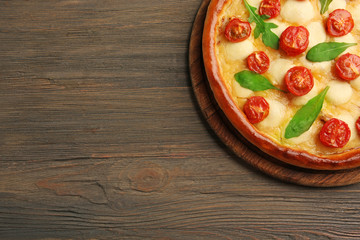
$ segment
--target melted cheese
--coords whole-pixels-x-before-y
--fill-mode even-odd
[[[328,8],[327,14],[328,13],[330,13],[337,9],[346,9],[346,0],[333,0],[330,4]]]
[[[343,113],[337,117],[339,119],[343,121],[348,124],[349,127],[351,132],[351,136],[349,141],[351,141],[356,138],[357,133],[356,126],[355,124],[356,120],[352,115],[347,112],[345,112]]]
[[[250,90],[242,87],[234,78],[232,86],[233,88],[233,94],[237,97],[242,98],[246,98],[253,94],[253,91]]]
[[[315,79],[314,81],[314,85],[310,92],[305,95],[301,96],[295,97],[292,99],[292,103],[297,106],[306,104],[310,99],[314,97],[319,93],[319,89],[318,88]]]
[[[321,43],[326,41],[327,34],[323,24],[320,22],[313,22],[306,26],[309,32],[309,44],[308,49],[309,49],[317,44]]]
[[[299,59],[301,64],[306,67],[312,70],[312,72],[317,71],[326,72],[330,72],[332,64],[332,62],[331,61],[317,62],[312,62],[306,59],[306,56],[304,56]]]
[[[336,42],[340,42],[353,43],[357,43],[357,41],[354,36],[350,33],[349,33],[346,35],[341,37],[337,37],[333,39]],[[357,47],[358,46],[353,46],[348,48],[342,53],[340,54],[352,53],[356,53]]]
[[[291,25],[289,25],[283,22],[281,22],[275,19],[271,19],[266,22],[270,22],[275,24],[279,27],[275,28],[272,29],[272,30],[276,35],[280,37],[280,36],[285,29]]]
[[[247,40],[240,42],[237,43],[227,42],[225,46],[225,53],[228,58],[232,60],[243,60],[254,51],[254,47],[252,42],[248,39]]]
[[[261,2],[261,0],[248,0],[247,2],[252,6],[256,7],[258,9]]]
[[[313,137],[317,130],[313,124],[312,127],[307,131],[300,135],[300,136],[292,138],[285,140],[289,143],[294,144],[300,144],[306,142],[313,141]]]
[[[273,100],[267,99],[267,103],[268,102],[270,107],[269,110],[269,114],[263,121],[258,124],[258,127],[264,129],[271,129],[277,127],[281,124],[284,117],[284,113],[286,110],[286,106],[280,102],[276,100]]]
[[[294,65],[292,61],[285,59],[281,59],[281,58],[272,62],[268,71],[271,77],[270,79],[273,84],[276,85],[283,85],[284,77],[286,73],[290,68],[294,67]]]
[[[354,29],[360,30],[360,5],[357,5],[349,11],[351,12],[354,22],[355,26],[354,25]]]
[[[359,77],[355,79],[351,81],[350,82],[351,86],[355,89],[360,91],[360,77]]]
[[[283,19],[291,23],[293,23],[302,25],[302,24],[306,23],[315,17],[315,11],[312,4],[308,0],[304,1],[291,0],[287,0],[283,5],[280,13]]]
[[[333,80],[328,83],[329,89],[325,97],[327,101],[334,105],[340,105],[346,103],[350,100],[351,97],[353,92],[351,86],[347,82],[335,80]]]

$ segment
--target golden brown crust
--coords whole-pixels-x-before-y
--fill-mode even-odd
[[[215,50],[215,30],[219,15],[227,0],[212,0],[209,5],[204,27],[202,44],[204,64],[208,80],[216,101],[233,126],[250,142],[269,155],[289,164],[310,169],[325,170],[334,170],[355,168],[360,166],[360,149],[354,149],[342,153],[327,155],[316,155],[303,151],[301,151],[281,145],[273,141],[257,130],[253,125],[249,123],[243,112],[238,108],[224,82],[221,76]]]

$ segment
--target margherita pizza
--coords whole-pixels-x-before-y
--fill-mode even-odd
[[[360,1],[354,0],[212,0],[209,6],[204,27],[202,48],[205,68],[211,89],[218,104],[236,130],[262,151],[280,160],[293,165],[312,169],[329,170],[348,169],[360,166]]]

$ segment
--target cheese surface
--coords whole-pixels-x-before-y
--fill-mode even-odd
[[[281,0],[281,10],[280,15],[273,19],[264,20],[279,26],[271,30],[278,36],[289,26],[305,26],[309,32],[309,46],[305,52],[295,57],[288,57],[280,50],[275,50],[264,45],[260,37],[255,39],[254,34],[255,23],[251,23],[252,33],[248,39],[239,43],[229,42],[224,35],[224,28],[231,18],[238,17],[247,22],[249,15],[242,0],[228,0],[221,12],[216,29],[216,41],[215,50],[221,75],[234,101],[241,111],[249,96],[263,96],[269,104],[270,108],[268,117],[261,122],[253,125],[257,131],[281,145],[318,155],[324,155],[342,152],[354,148],[360,147],[360,138],[355,127],[355,122],[360,115],[360,77],[350,82],[342,81],[335,76],[333,69],[336,60],[321,62],[312,62],[306,59],[306,53],[315,45],[324,42],[337,42],[358,43],[358,45],[351,47],[339,56],[347,52],[360,55],[360,6],[356,0],[333,0],[325,14],[320,15],[320,5],[318,0]],[[262,74],[275,86],[285,91],[274,90],[254,91],[241,87],[234,79],[235,74],[244,70],[249,70],[246,59],[253,51],[264,51],[270,59],[270,65],[268,71]],[[297,137],[286,139],[284,133],[287,125],[297,111],[311,99],[328,86],[330,87],[325,99],[321,112],[309,130]],[[337,118],[346,122],[351,130],[351,140],[342,148],[336,149],[323,146],[318,139],[320,130],[326,121],[332,118]],[[295,96],[287,92],[284,81],[284,77],[287,71],[294,66],[303,66],[310,69],[314,78],[314,88],[304,96]],[[328,14],[338,8],[346,9],[353,14],[355,25],[354,29],[346,36],[335,38],[328,35],[326,31],[325,24]],[[252,6],[259,8],[260,0],[247,1]]]

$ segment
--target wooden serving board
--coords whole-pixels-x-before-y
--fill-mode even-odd
[[[310,170],[292,166],[284,163],[264,154],[257,148],[246,142],[227,121],[216,102],[208,85],[203,63],[202,58],[202,46],[201,48],[203,25],[210,0],[203,0],[194,22],[190,40],[189,53],[189,62],[191,79],[194,92],[201,110],[206,120],[224,144],[228,147],[240,158],[257,169],[271,176],[284,181],[307,186],[321,187],[344,186],[360,182],[360,168],[346,170],[328,171]]]

